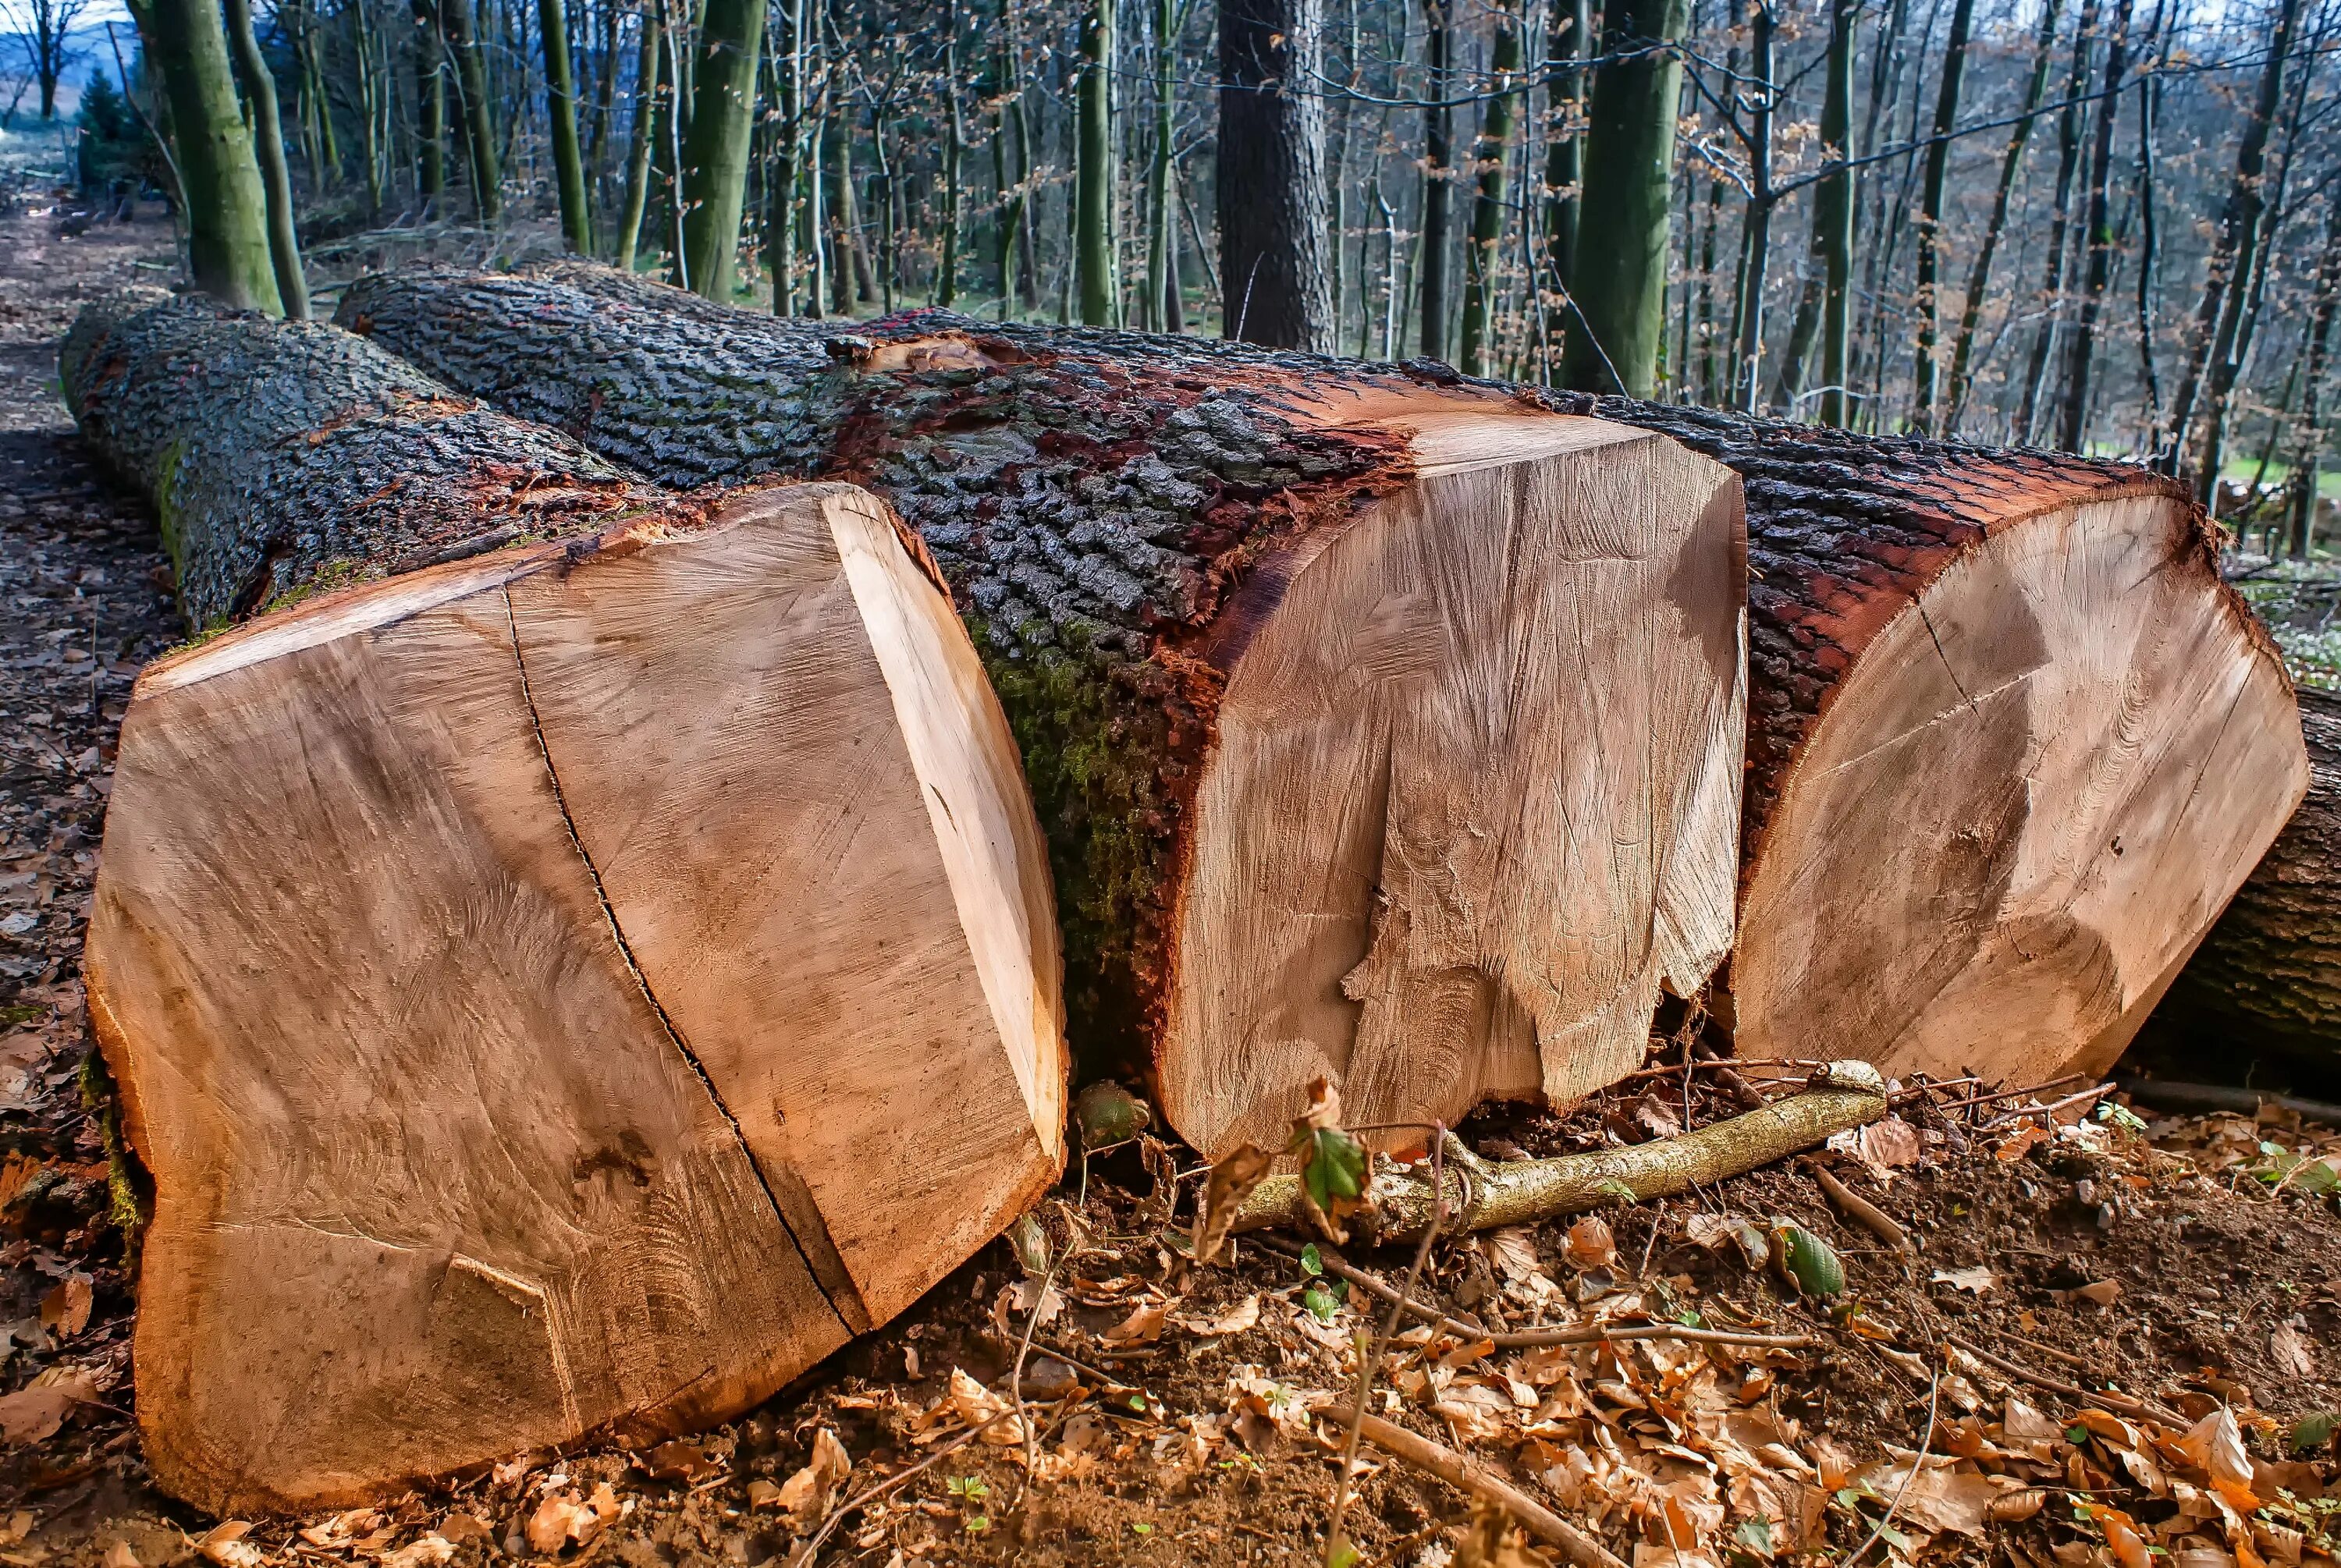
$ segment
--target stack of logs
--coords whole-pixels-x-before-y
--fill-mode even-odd
[[[334,326],[281,324],[180,301],[93,306],[66,344],[65,385],[93,446],[155,500],[191,627],[226,630],[147,670],[125,722],[90,941],[91,1006],[156,1192],[137,1345],[150,1459],[167,1486],[215,1510],[327,1504],[600,1428],[640,1439],[734,1413],[913,1298],[1003,1226],[1061,1169],[1067,1067],[1143,1075],[1176,1130],[1207,1157],[1276,1139],[1323,1077],[1358,1125],[1449,1123],[1489,1097],[1578,1098],[1639,1067],[1661,996],[1699,999],[1741,1057],[1866,1057],[1888,1070],[2036,1079],[2112,1064],[2278,835],[2311,782],[2295,697],[2266,636],[2218,575],[2211,531],[2175,484],[2123,465],[1827,432],[1193,340],[991,324],[921,313],[860,325],[776,321],[573,263],[524,276],[417,272],[353,285]],[[2217,1028],[2322,1029],[2341,1011],[2331,864],[2335,752],[2323,744],[2310,804],[2174,997]]]

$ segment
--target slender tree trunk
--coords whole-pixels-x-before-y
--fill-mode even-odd
[[[1746,94],[1750,191],[1743,217],[1741,258],[1736,273],[1734,308],[1734,364],[1731,392],[1732,405],[1748,413],[1756,411],[1759,390],[1765,299],[1769,253],[1769,226],[1775,202],[1771,178],[1773,130],[1776,22],[1768,3],[1758,0],[1752,18],[1750,74]]]
[[[617,226],[614,263],[621,272],[634,272],[647,202],[654,127],[659,118],[658,103],[662,93],[664,54],[660,14],[655,6],[646,3],[643,8],[624,193]]]
[[[2160,253],[2157,206],[2157,141],[2161,83],[2142,61],[2141,73],[2148,76],[2139,92],[2139,147],[2137,173],[2137,203],[2140,215],[2140,256],[2135,299],[2141,377],[2147,396],[2141,448],[2150,455],[2165,448],[2163,396],[2156,344],[2156,301],[2160,286]],[[2160,35],[2161,8],[2158,5],[2155,35]]]
[[[1175,130],[1175,91],[1180,0],[1156,0],[1153,14],[1153,98],[1154,118],[1148,179],[1147,324],[1158,331],[1178,331],[1179,304],[1175,259],[1176,226],[1171,187]]]
[[[1522,62],[1520,20],[1507,0],[1499,0],[1491,17],[1494,32],[1490,52],[1493,94],[1485,104],[1481,129],[1474,149],[1475,189],[1466,265],[1459,368],[1468,375],[1489,374],[1489,349],[1498,256],[1506,225],[1507,171],[1513,129],[1515,86]]]
[[[496,223],[501,212],[501,176],[493,135],[486,74],[478,41],[473,0],[436,0],[454,74],[476,208],[482,223]]]
[[[443,194],[445,187],[445,75],[437,25],[421,0],[417,0],[415,46],[416,97],[417,192],[420,201],[426,205]]]
[[[2045,0],[2037,34],[2033,64],[2019,119],[2011,131],[1984,235],[1971,266],[1953,352],[1948,392],[1948,414],[1941,425],[1944,434],[1957,433],[1971,385],[1976,338],[1997,253],[2003,237],[2019,169],[2052,68],[2055,37],[2062,0]]]
[[[1446,0],[1426,0],[1426,76],[1430,106],[1425,109],[1423,180],[1419,237],[1420,324],[1420,353],[1440,361],[1447,356],[1448,257],[1452,185],[1452,112],[1443,102],[1453,88],[1450,70],[1453,38],[1451,17]]]
[[[942,231],[936,303],[941,308],[951,309],[957,302],[961,223],[962,182],[965,128],[962,117],[957,53],[959,14],[956,0],[947,0],[945,10],[944,84],[946,101],[945,140],[942,155],[943,199]]]
[[[680,185],[682,249],[677,260],[675,282],[712,300],[729,302],[735,283],[737,247],[751,147],[758,56],[764,29],[765,0],[708,0],[695,60],[690,128],[682,148]]]
[[[765,250],[772,278],[774,314],[794,316],[798,286],[796,204],[802,164],[804,98],[803,67],[806,0],[787,0],[788,50],[775,74],[779,87],[782,119],[767,200]]]
[[[2326,436],[2324,392],[2336,306],[2341,306],[2341,198],[2328,196],[2327,231],[2317,273],[2309,342],[2305,409],[2298,425],[2289,502],[2288,554],[2294,560],[2306,560],[2312,547],[2321,462]]]
[[[1568,303],[1574,286],[1571,275],[1578,233],[1582,175],[1582,139],[1586,96],[1584,61],[1590,57],[1592,0],[1553,0],[1548,40],[1549,118],[1544,224],[1544,276],[1539,282],[1539,295],[1545,302],[1546,382],[1553,382],[1561,372],[1561,352],[1573,327]]]
[[[161,71],[175,136],[178,170],[185,193],[191,271],[198,289],[230,304],[275,314],[283,309],[274,271],[264,186],[237,99],[223,15],[217,0],[153,0],[150,15],[156,47],[152,59]]]
[[[1116,35],[1115,0],[1087,0],[1079,25],[1080,74],[1076,90],[1078,116],[1075,166],[1074,272],[1081,323],[1092,326],[1112,326],[1119,283],[1111,235],[1111,212],[1115,193],[1115,149],[1111,91]]]
[[[564,243],[573,253],[591,254],[593,243],[576,114],[577,94],[570,51],[564,0],[538,0],[539,24],[556,188]]]
[[[1939,332],[1938,284],[1941,268],[1945,187],[1951,146],[1948,139],[1957,124],[1975,0],[1955,0],[1933,124],[1933,140],[1927,152],[1922,186],[1916,286],[1918,322],[1915,358],[1912,427],[1925,434],[1936,429],[1938,379],[1937,352]]]
[[[309,300],[299,252],[289,176],[282,136],[281,116],[274,82],[254,35],[249,0],[223,0],[226,30],[239,81],[251,105],[254,151],[264,188],[270,259],[284,314],[294,321],[309,319]]]
[[[2097,0],[2083,0],[2058,124],[2059,155],[2041,298],[2044,318],[2036,332],[2013,432],[2017,444],[2030,444],[2036,439],[2047,369],[2062,313],[2071,193],[2082,147],[2080,100],[2086,89],[2097,27]]]
[[[1579,240],[1570,273],[1585,332],[1570,334],[1563,377],[1569,388],[1648,395],[1656,375],[1665,303],[1675,127],[1680,93],[1681,62],[1675,52],[1688,22],[1688,0],[1610,0],[1604,12],[1603,55],[1613,59],[1598,73],[1591,94]]]
[[[382,101],[390,81],[387,54],[377,63],[376,42],[367,5],[362,0],[353,0],[349,8],[354,23],[354,45],[357,58],[355,83],[361,122],[361,149],[364,162],[368,218],[378,218],[384,204],[384,174],[379,134]]]
[[[2109,217],[2111,150],[2126,68],[2132,0],[2118,0],[2108,45],[2092,158],[2087,226],[2087,262],[2080,309],[2068,350],[2065,399],[2059,430],[2059,444],[2069,452],[2082,452],[2089,411],[2096,327],[2118,244]]]
[[[2173,407],[2169,465],[2175,472],[2191,439],[2207,372],[2231,351],[2240,313],[2240,283],[2252,273],[2261,229],[2266,145],[2283,91],[2285,74],[2296,33],[2302,0],[2279,0],[2277,23],[2256,99],[2239,138],[2235,174],[2218,227],[2194,328],[2192,352]],[[2198,477],[2198,488],[2216,495],[2216,473]]]

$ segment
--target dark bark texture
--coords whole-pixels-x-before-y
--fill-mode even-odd
[[[1313,524],[1347,519],[1360,500],[1405,480],[1399,440],[1302,427],[1276,406],[1308,377],[1335,375],[1350,387],[1416,385],[1410,373],[1208,340],[1001,326],[934,313],[909,313],[875,324],[830,325],[734,311],[599,267],[565,263],[528,277],[412,273],[362,279],[344,296],[339,319],[445,381],[513,413],[565,430],[604,455],[677,487],[776,477],[852,479],[884,495],[927,543],[989,668],[1017,736],[1054,861],[1066,946],[1069,1037],[1094,1061],[1141,1061],[1158,1031],[1186,811],[1224,680],[1257,614],[1240,590],[1257,562]]]
[[[570,440],[458,397],[403,362],[335,326],[282,322],[199,300],[146,296],[100,302],[85,308],[65,341],[59,362],[65,395],[85,438],[122,479],[154,500],[190,630],[208,630],[312,590],[388,575],[533,538],[552,539],[603,527],[617,513],[668,501]]]
[[[1220,17],[1220,69],[1218,195],[1228,336],[1272,346],[1329,352],[1335,346],[1328,192],[1323,173],[1323,108],[1314,78],[1321,74],[1322,16],[1318,0],[1221,0]]]
[[[1056,853],[1077,1044],[1104,1025],[1140,1027],[1161,984],[1162,885],[1173,873],[1180,787],[1210,728],[1224,617],[1251,567],[1280,537],[1405,476],[1391,453],[1293,426],[1264,398],[1300,377],[1348,384],[1489,386],[1429,360],[1377,367],[1214,342],[991,326],[919,312],[847,330],[754,316],[572,263],[528,278],[426,273],[365,278],[345,293],[342,319],[471,394],[570,431],[596,451],[677,486],[777,474],[854,480],[884,493],[927,541],[994,670]],[[1742,872],[1762,850],[1764,831],[1798,750],[1874,637],[1961,555],[2008,523],[2061,506],[2147,492],[2187,500],[2179,482],[2128,464],[1834,430],[1638,400],[1504,387],[1515,396],[1661,432],[1733,468],[1744,480],[1750,561],[1750,677]],[[2200,566],[2213,577],[2213,536],[2203,526]]]
[[[2195,1056],[2206,1049],[2282,1052],[2330,1065],[2341,1036],[2341,698],[2305,688],[2298,693],[2312,774],[2308,793],[2278,839],[2213,928],[2157,1014],[2157,1029],[2176,1032],[2180,1047]]]

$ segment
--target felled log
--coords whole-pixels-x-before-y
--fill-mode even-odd
[[[85,312],[64,353],[65,392],[93,447],[156,501],[191,623],[236,625],[144,670],[124,725],[86,952],[90,1012],[154,1190],[135,1344],[145,1454],[165,1488],[217,1513],[334,1505],[592,1431],[643,1440],[734,1414],[908,1304],[1002,1227],[1061,1170],[1064,1072],[1057,950],[1043,851],[1005,723],[950,605],[880,501],[835,483],[689,499],[646,486],[554,434],[480,408],[340,330],[171,303]]]
[[[1553,404],[1660,431],[1731,466],[1746,481],[1750,559],[1750,694],[1739,938],[1719,1005],[1744,1057],[1865,1057],[1889,1073],[1976,1071],[2018,1083],[2111,1067],[2283,827],[2307,779],[2291,685],[2264,630],[2218,575],[2212,531],[2179,484],[2127,464],[1851,434],[1668,405],[1559,395]],[[2252,965],[2285,993],[2322,962],[2328,1006],[2336,934],[2329,901],[2293,923],[2270,923]],[[2330,838],[2300,852],[2329,857]]]
[[[852,479],[888,497],[932,551],[1008,709],[1051,844],[1066,935],[1070,1032],[1092,1066],[1144,1063],[1172,1126],[1207,1154],[1281,1136],[1318,1077],[1332,1077],[1359,1125],[1451,1120],[1488,1096],[1577,1097],[1639,1064],[1659,990],[1696,991],[1729,943],[1743,711],[1738,487],[1726,470],[1648,432],[1527,407],[1508,392],[1435,387],[1403,371],[1190,340],[1002,327],[919,313],[848,331],[731,310],[602,269],[571,266],[531,277],[413,273],[364,279],[345,295],[339,319],[465,391],[553,425],[668,483],[776,474]]]
[[[2341,697],[2303,687],[2297,694],[2309,760],[2310,786],[2283,833],[2236,896],[2156,1015],[2157,1029],[2183,1057],[2218,1061],[2271,1051],[2329,1064],[2341,1039]]]

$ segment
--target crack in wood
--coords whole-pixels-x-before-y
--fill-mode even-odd
[[[502,590],[523,704],[564,831],[584,870],[623,963],[662,1027],[740,1144],[761,1188],[831,1309],[850,1335],[868,1333],[872,1325],[865,1305],[801,1180],[788,1171],[779,1183],[747,1138],[740,1122],[642,970],[606,890],[601,874],[576,828],[543,727],[530,680],[508,585]],[[783,1202],[780,1187],[786,1185],[797,1204]],[[815,1232],[815,1245],[808,1245],[806,1230]],[[792,1207],[810,1212],[792,1216]]]

